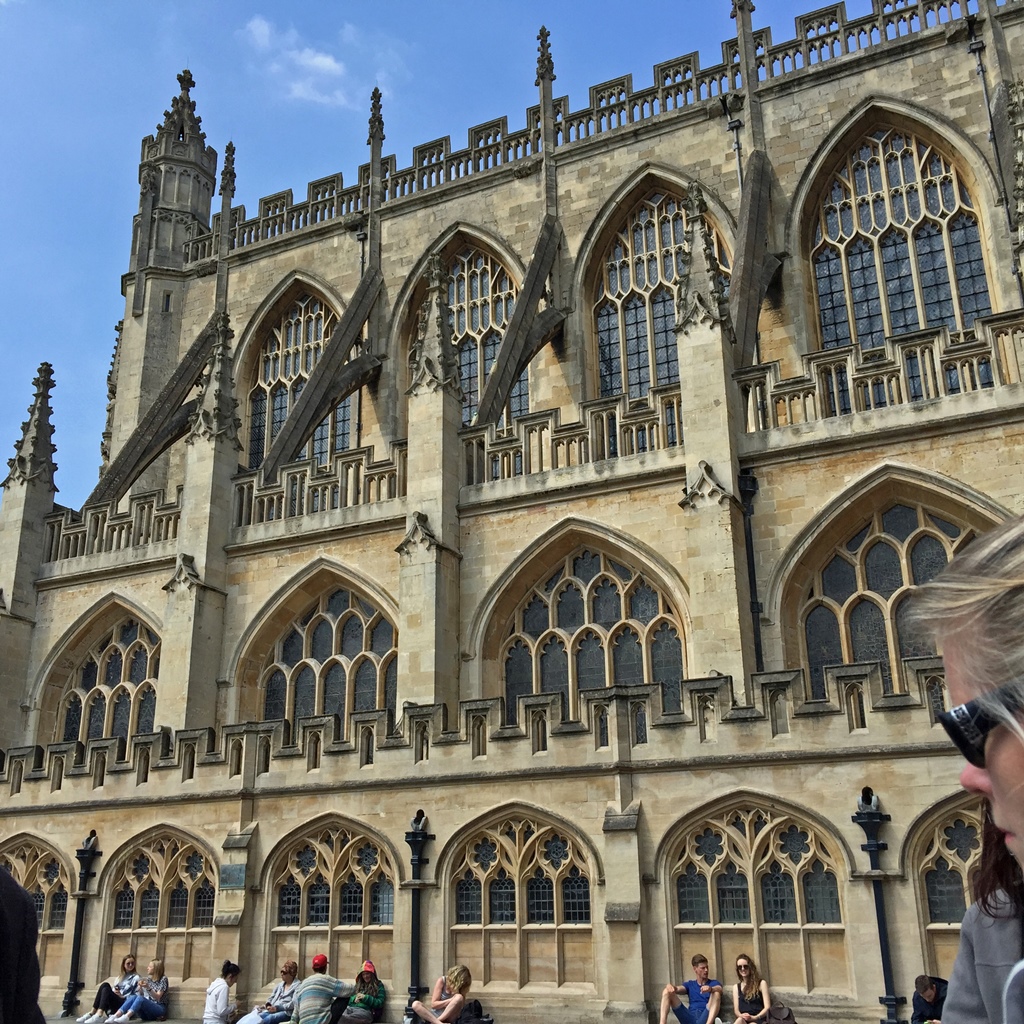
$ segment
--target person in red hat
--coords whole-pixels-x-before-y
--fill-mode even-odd
[[[328,958],[323,954],[316,954],[312,960],[312,974],[301,982],[296,991],[292,1010],[291,1021],[300,1024],[335,1024],[340,1019],[347,998],[353,994],[355,987],[352,983],[337,979],[327,974]]]
[[[368,960],[363,963],[362,968],[355,981],[355,991],[350,999],[341,1019],[356,1024],[369,1024],[380,1019],[386,997],[386,988],[378,978],[373,963]]]

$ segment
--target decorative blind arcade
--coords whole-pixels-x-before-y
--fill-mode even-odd
[[[650,388],[679,382],[679,370],[675,332],[675,287],[688,259],[686,236],[688,224],[683,201],[676,195],[652,192],[630,212],[604,257],[604,265],[598,283],[594,314],[598,348],[601,398],[626,393],[631,401],[646,398]],[[724,287],[728,287],[729,261],[722,237],[708,224]]]
[[[271,327],[260,353],[257,381],[249,396],[250,427],[248,467],[253,470],[259,467],[301,393],[313,368],[319,361],[337,324],[337,315],[328,305],[312,295],[302,294],[286,311],[277,325]],[[321,465],[327,464],[333,454],[353,447],[352,426],[353,401],[358,401],[358,395],[350,395],[335,407],[317,427],[304,453]]]
[[[633,569],[602,554],[583,548],[565,558],[558,568],[526,595],[515,612],[505,646],[506,720],[512,725],[518,720],[517,698],[534,693],[562,693],[564,710],[574,719],[578,713],[580,691],[605,688],[611,683],[627,685],[654,683],[662,684],[665,710],[679,710],[683,661],[680,624],[668,599]]]
[[[944,325],[951,331],[970,330],[976,317],[991,313],[978,221],[970,195],[951,159],[905,130],[880,129],[862,139],[836,171],[819,210],[812,251],[822,347],[830,348],[857,343],[864,349],[882,346],[885,337]]]

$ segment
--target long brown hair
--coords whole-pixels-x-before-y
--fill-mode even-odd
[[[754,999],[759,990],[762,979],[755,963],[749,955],[739,954],[736,958],[737,963],[742,958],[750,966],[746,979],[740,974],[738,966],[736,970],[739,985],[744,996],[748,1001]]]

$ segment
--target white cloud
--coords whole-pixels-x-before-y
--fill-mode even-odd
[[[307,47],[300,50],[289,51],[287,55],[297,66],[313,73],[334,76],[343,75],[345,70],[344,65],[327,53]]]
[[[353,107],[349,97],[339,88],[329,92],[319,89],[312,81],[299,79],[291,82],[288,94],[289,98],[297,100],[311,102],[326,106]]]
[[[256,15],[245,25],[245,31],[252,45],[258,50],[263,51],[269,49],[271,41],[272,26],[265,18]]]

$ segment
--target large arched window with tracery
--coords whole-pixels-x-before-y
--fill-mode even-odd
[[[326,951],[332,963],[355,964],[371,959],[380,977],[392,977],[392,939],[395,895],[399,879],[391,854],[384,843],[360,830],[339,823],[307,828],[287,841],[270,865],[271,914],[270,933],[275,951],[268,962],[275,964],[297,953],[299,962],[307,962],[316,953]]]
[[[472,424],[476,418],[480,398],[497,356],[502,338],[511,318],[519,289],[505,268],[497,259],[480,249],[466,247],[449,260],[448,296],[453,344],[456,348],[462,392],[462,422],[464,426]],[[513,387],[499,426],[529,412],[529,368],[523,370]]]
[[[370,711],[383,708],[395,711],[397,696],[397,631],[393,622],[375,605],[354,591],[333,586],[284,629],[270,651],[262,675],[264,720],[286,719],[293,722],[310,716],[336,714],[345,724],[349,711]]]
[[[93,644],[72,674],[73,683],[64,696],[59,738],[66,742],[107,737],[120,737],[126,740],[132,735],[152,733],[155,727],[156,687],[159,671],[161,641],[159,635],[134,617],[126,615],[120,619]]]
[[[822,348],[858,344],[863,350],[883,345],[884,337],[944,326],[953,332],[972,329],[975,318],[992,313],[978,213],[963,177],[954,160],[940,148],[907,130],[882,127],[864,136],[844,157],[831,175],[817,212],[811,253]]]
[[[562,694],[564,712],[574,719],[578,716],[581,691],[600,689],[613,685],[661,684],[665,709],[678,711],[684,667],[681,625],[673,604],[659,586],[635,568],[594,549],[581,546],[538,580],[519,604],[509,624],[503,649],[507,722],[518,722],[518,697],[536,693]]]
[[[330,341],[338,319],[334,310],[320,298],[309,293],[303,293],[285,309],[281,317],[266,328],[255,371],[255,381],[249,394],[249,426],[248,465],[251,470],[260,466]],[[337,404],[317,427],[303,453],[303,458],[314,458],[319,465],[326,465],[334,454],[358,446],[357,430],[359,392]]]
[[[108,933],[110,970],[114,970],[125,953],[139,949],[163,949],[165,957],[176,966],[180,962],[184,978],[192,975],[189,965],[201,976],[211,960],[218,867],[196,843],[176,831],[165,830],[130,846],[115,862],[113,870],[106,880]]]
[[[705,950],[712,962],[726,963],[736,949],[749,949],[756,962],[774,964],[771,984],[786,988],[847,988],[842,976],[816,977],[817,965],[843,963],[846,958],[844,918],[843,871],[839,843],[796,814],[764,805],[744,804],[724,813],[703,816],[685,828],[670,848],[668,867],[669,919],[674,922],[674,963],[682,969],[693,949]]]
[[[898,691],[904,684],[903,660],[934,655],[935,651],[908,622],[910,607],[908,600],[914,588],[930,581],[971,537],[971,530],[942,516],[922,504],[896,502],[875,513],[834,547],[804,592],[800,618],[811,699],[825,699],[827,691],[825,668],[854,663],[878,663],[884,693]]]
[[[522,986],[535,982],[551,984],[594,983],[590,867],[583,845],[567,830],[538,819],[516,815],[476,830],[456,848],[449,878],[451,962],[465,963],[476,980]]]
[[[651,192],[629,212],[603,256],[594,309],[594,327],[598,345],[600,397],[627,394],[630,400],[646,399],[650,389],[679,382],[679,370],[675,332],[675,288],[687,262],[687,212],[680,195],[660,190]],[[727,290],[730,264],[724,241],[718,232],[709,224],[723,285]]]
[[[926,972],[944,977],[940,970],[950,971],[958,947],[961,921],[971,900],[971,886],[973,877],[980,863],[982,842],[982,811],[975,798],[965,798],[960,804],[925,822],[912,840],[919,907],[925,935]]]
[[[53,850],[41,842],[26,838],[19,838],[0,846],[0,870],[6,870],[16,882],[28,891],[34,906],[38,931],[38,951],[41,975],[58,974],[63,962],[64,933],[68,915],[69,893],[75,888],[66,866]]]

